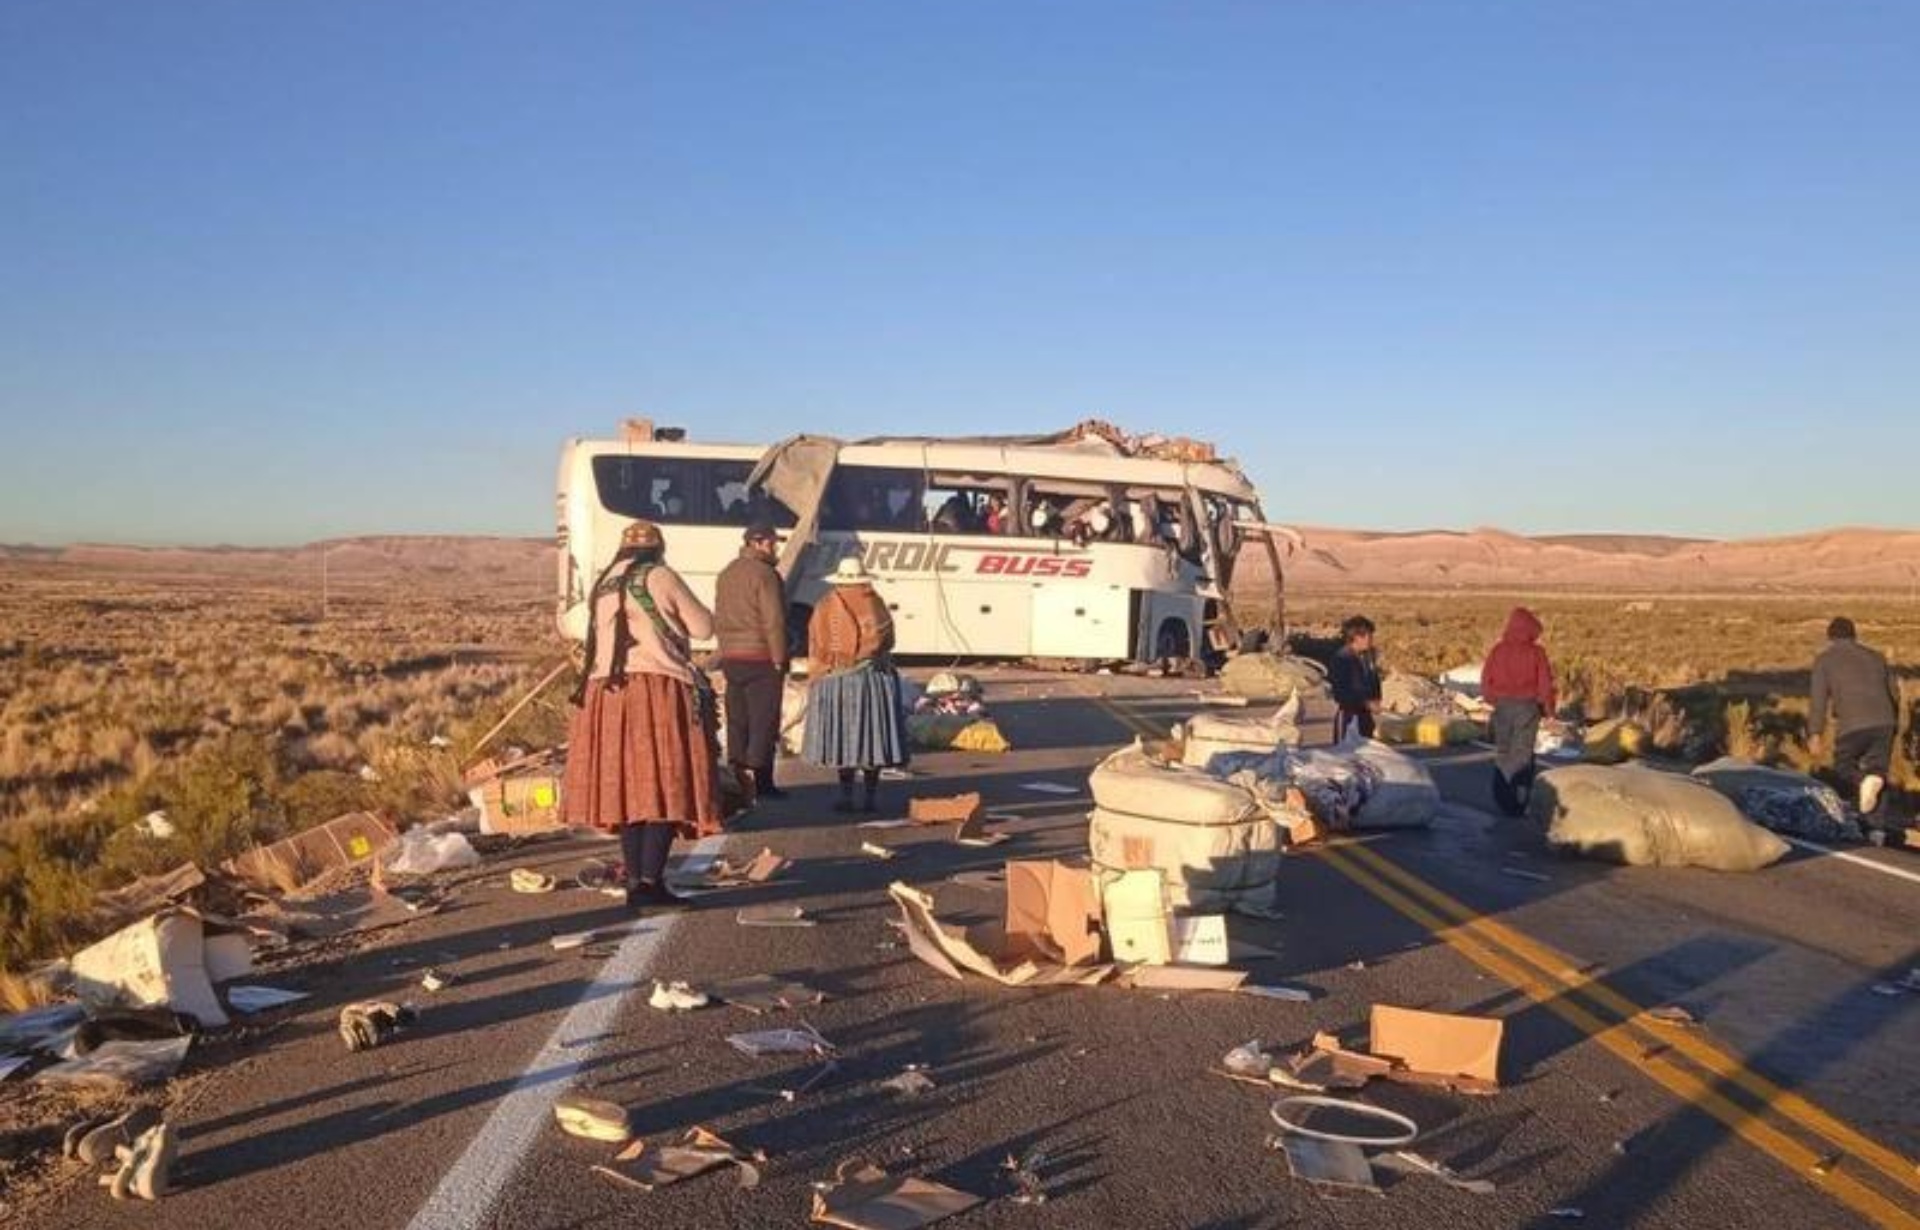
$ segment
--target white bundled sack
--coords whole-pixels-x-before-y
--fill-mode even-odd
[[[1234,824],[1265,817],[1265,812],[1250,790],[1192,767],[1156,762],[1137,746],[1114,753],[1093,769],[1089,787],[1098,808],[1180,824],[1204,826]]]
[[[1441,802],[1440,791],[1430,773],[1417,760],[1382,743],[1368,740],[1349,749],[1355,760],[1371,767],[1376,775],[1371,792],[1353,814],[1350,824],[1353,829],[1379,829],[1425,827],[1430,825],[1438,813]]]
[[[1182,763],[1195,768],[1209,769],[1215,756],[1226,753],[1249,752],[1266,755],[1288,746],[1297,746],[1302,738],[1298,723],[1301,702],[1297,690],[1289,700],[1271,715],[1262,716],[1198,714],[1185,723]]]
[[[1529,813],[1547,826],[1547,842],[1558,850],[1633,866],[1700,867],[1725,871],[1754,871],[1778,861],[1790,848],[1780,837],[1746,820],[1729,800],[1711,788],[1688,778],[1635,766],[1578,765],[1550,770],[1539,776],[1533,790]]]
[[[1818,841],[1860,842],[1866,839],[1860,823],[1850,815],[1840,795],[1826,784],[1801,773],[1768,767],[1735,757],[1723,757],[1694,769],[1691,775],[1732,800],[1749,819],[1776,832]]]
[[[1258,914],[1269,910],[1280,857],[1278,828],[1249,789],[1187,766],[1157,764],[1137,747],[1113,754],[1092,772],[1091,785],[1096,804],[1088,826],[1091,859],[1104,880],[1126,870],[1158,869],[1164,874],[1170,905],[1181,910],[1216,911],[1239,908]]]

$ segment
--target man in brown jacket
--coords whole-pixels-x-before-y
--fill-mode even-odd
[[[752,772],[759,797],[780,799],[786,794],[775,786],[773,774],[780,727],[784,676],[788,668],[786,604],[782,580],[775,566],[779,549],[777,532],[772,525],[758,522],[747,529],[739,556],[722,570],[716,582],[715,635],[726,689],[727,745],[730,762]]]

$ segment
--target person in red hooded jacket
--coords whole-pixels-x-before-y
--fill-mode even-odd
[[[1504,631],[1482,666],[1481,697],[1493,705],[1492,732],[1495,749],[1494,797],[1498,806],[1510,816],[1524,813],[1533,780],[1536,739],[1543,719],[1552,717],[1557,706],[1556,682],[1547,654],[1538,642],[1544,628],[1538,618],[1525,607],[1513,608]]]

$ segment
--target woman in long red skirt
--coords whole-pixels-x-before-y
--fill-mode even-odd
[[[640,520],[623,531],[620,549],[591,592],[585,678],[575,694],[564,789],[567,822],[620,833],[625,869],[628,912],[685,901],[665,884],[665,866],[675,837],[700,838],[721,830],[721,808],[713,694],[705,677],[691,662],[689,643],[712,635],[712,615],[664,560],[664,539],[657,525]]]

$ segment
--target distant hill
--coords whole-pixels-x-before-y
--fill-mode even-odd
[[[1413,586],[1428,588],[1537,588],[1570,590],[1689,592],[1860,591],[1913,592],[1920,589],[1920,531],[1849,528],[1792,536],[1725,541],[1642,535],[1564,535],[1525,537],[1491,529],[1389,533],[1304,527],[1305,544],[1285,562],[1289,587],[1334,588]],[[1240,587],[1264,585],[1268,570],[1262,552],[1247,552],[1236,580]]]
[[[328,575],[343,583],[396,579],[408,575],[443,573],[523,581],[552,580],[554,544],[547,539],[443,535],[435,536],[382,536],[333,539],[290,548],[194,547],[135,547],[107,544],[81,544],[55,549],[33,548],[30,555],[17,556],[0,547],[0,565],[13,561],[40,565],[52,564],[100,573],[264,577],[283,572],[317,575],[324,557]]]
[[[1289,586],[1305,589],[1387,587],[1675,592],[1920,592],[1920,531],[1850,528],[1784,537],[1723,541],[1667,536],[1586,534],[1527,537],[1495,529],[1393,532],[1303,527],[1306,543],[1285,561]],[[52,548],[0,546],[0,568],[81,568],[98,573],[267,577],[277,572],[318,573],[323,551],[329,575],[341,583],[385,581],[426,574],[462,575],[521,585],[551,585],[554,546],[546,539],[469,536],[380,536],[331,540],[294,548],[147,548],[97,544]],[[1267,569],[1264,551],[1245,551],[1237,581],[1241,587],[1265,586]]]

